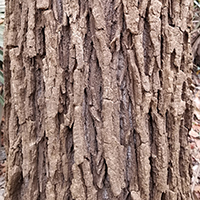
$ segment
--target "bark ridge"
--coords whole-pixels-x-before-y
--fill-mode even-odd
[[[8,156],[8,169],[6,177],[6,186],[7,190],[5,199],[14,200],[62,200],[99,200],[103,199],[122,200],[190,200],[190,160],[187,136],[191,127],[192,111],[191,91],[189,90],[192,65],[192,58],[190,46],[190,36],[193,2],[189,0],[176,1],[170,0],[80,0],[23,0],[6,0],[6,8],[4,54],[5,96],[6,145]]]

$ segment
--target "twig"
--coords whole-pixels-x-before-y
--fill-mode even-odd
[[[195,0],[194,1],[194,2],[200,9],[200,4]]]

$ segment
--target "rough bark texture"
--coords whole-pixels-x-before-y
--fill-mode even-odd
[[[190,50],[190,37],[192,0],[71,0],[6,0],[6,24],[4,48],[5,92],[6,145],[8,156],[8,168],[6,178],[6,186],[7,190],[5,199],[10,200],[73,200],[125,200],[190,200],[190,161],[187,140],[188,131],[191,127],[192,111],[191,94],[189,88],[192,64],[192,58]]]

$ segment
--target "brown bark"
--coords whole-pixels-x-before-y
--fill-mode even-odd
[[[14,200],[59,200],[63,199],[86,200],[116,199],[149,200],[190,200],[190,163],[187,139],[188,132],[191,127],[192,113],[191,93],[189,87],[192,64],[190,45],[191,12],[192,0],[173,1],[145,0],[136,1],[128,0],[71,0],[23,0],[6,0],[6,24],[4,48],[5,93],[6,145],[8,156],[8,168],[6,178],[6,186],[7,190],[5,199]]]

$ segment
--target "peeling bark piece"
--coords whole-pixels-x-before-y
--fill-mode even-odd
[[[49,7],[49,0],[44,0],[40,1],[42,0],[37,0],[37,4],[36,5],[37,9],[48,9]]]

